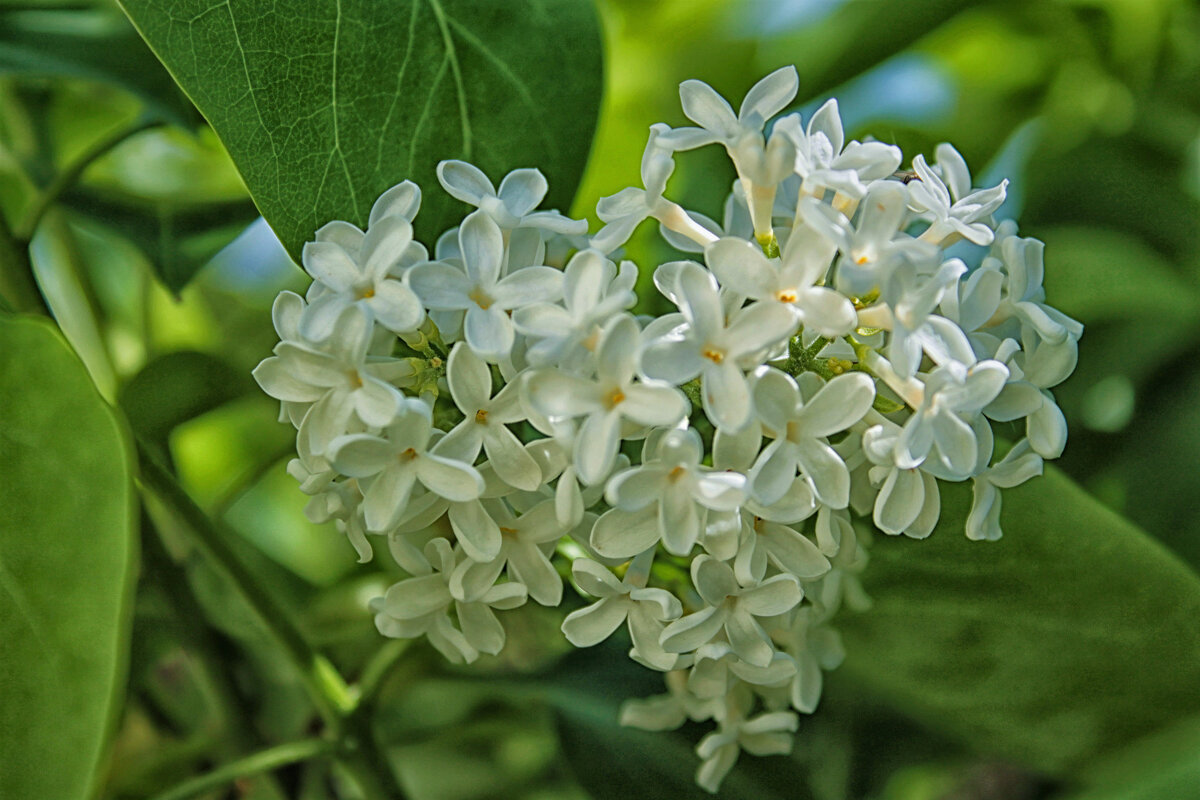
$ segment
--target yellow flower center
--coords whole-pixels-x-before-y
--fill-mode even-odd
[[[491,297],[484,292],[480,287],[476,286],[472,290],[468,295],[469,299],[476,303],[482,309],[488,309],[494,301]]]

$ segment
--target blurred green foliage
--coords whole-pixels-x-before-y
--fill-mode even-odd
[[[1077,373],[1058,391],[1072,434],[1061,468],[1097,497],[1200,569],[1200,315],[1200,4],[1181,0],[603,0],[598,4],[606,42],[605,91],[596,140],[573,210],[587,216],[598,198],[635,183],[647,130],[653,122],[683,123],[675,86],[696,77],[735,99],[768,70],[792,62],[801,70],[801,110],[837,95],[851,136],[875,135],[914,155],[951,140],[983,179],[1013,179],[1007,213],[1048,244],[1046,282],[1052,302],[1086,324]],[[385,558],[360,566],[342,535],[303,518],[304,498],[283,471],[292,435],[246,376],[275,343],[267,309],[279,289],[302,289],[305,281],[255,213],[241,178],[215,136],[111,2],[0,2],[0,212],[15,231],[34,236],[32,264],[56,317],[105,398],[118,402],[170,458],[191,495],[243,535],[235,547],[250,570],[291,608],[302,631],[348,675],[369,674],[381,642],[364,607],[394,576]],[[1134,743],[1160,719],[1129,685],[1112,689],[1139,719],[1104,734],[1105,758],[1061,779],[1038,774],[1090,745],[1068,716],[1036,732],[981,733],[948,723],[958,704],[994,702],[1001,721],[1017,701],[974,692],[911,703],[919,722],[890,707],[920,693],[922,658],[934,668],[969,630],[960,615],[1005,614],[1004,592],[1043,592],[988,575],[988,545],[972,545],[978,606],[947,611],[930,599],[929,619],[954,618],[927,632],[920,573],[885,547],[878,548],[879,587],[896,589],[855,635],[888,624],[901,668],[868,690],[848,672],[833,675],[821,710],[803,725],[794,758],[745,761],[727,785],[727,797],[877,798],[881,800],[1200,798],[1195,722],[1186,720]],[[565,660],[554,614],[531,608],[514,612],[509,649],[468,673],[450,668],[420,643],[409,646],[380,688],[380,732],[406,787],[414,798],[683,797],[690,787],[690,750],[701,731],[644,737],[613,725],[621,697],[658,691],[655,676],[630,666],[618,645]],[[272,659],[259,622],[158,508],[146,509],[146,550],[137,595],[127,700],[99,795],[113,800],[142,797],[253,750],[306,735],[314,715],[294,673]],[[1179,632],[1139,675],[1184,714],[1197,698],[1195,618],[1168,620],[1172,587],[1139,582],[1139,561],[1163,558],[1151,550],[1121,556],[1126,582],[1092,588],[1131,625]],[[680,156],[670,195],[715,218],[733,175],[723,155],[711,148]],[[329,799],[345,778],[320,760],[239,782],[236,797]],[[1051,541],[1062,583],[1113,554],[1082,517],[1063,521]],[[1098,671],[1060,684],[1064,705],[1082,704],[1121,677]],[[629,247],[639,265],[676,257],[650,226]],[[37,214],[43,189],[80,165],[81,177],[46,214]],[[1049,631],[1012,656],[1015,666],[1063,643]],[[1079,636],[1102,638],[1081,608]],[[113,138],[121,142],[93,161],[89,151]],[[620,761],[637,751],[655,768]]]

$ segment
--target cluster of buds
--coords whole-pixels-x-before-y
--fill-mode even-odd
[[[743,750],[758,755],[789,752],[799,716],[818,704],[824,671],[838,666],[843,650],[831,622],[839,609],[867,604],[857,578],[867,559],[855,522],[868,519],[883,533],[926,538],[940,517],[939,481],[974,482],[968,538],[999,538],[1000,491],[1029,479],[1065,447],[1066,423],[1049,391],[1074,369],[1081,325],[1043,302],[1041,243],[993,221],[1007,184],[977,190],[958,151],[943,143],[932,166],[919,154],[905,173],[897,146],[846,140],[834,100],[803,123],[798,114],[775,118],[796,97],[797,75],[790,66],[772,73],[751,89],[738,112],[703,82],[682,83],[683,110],[696,127],[653,126],[642,163],[643,188],[627,188],[597,205],[603,228],[589,237],[587,223],[538,208],[548,188],[537,169],[515,170],[496,187],[478,168],[455,160],[438,165],[441,187],[475,209],[438,240],[432,256],[411,234],[421,191],[407,180],[378,198],[366,229],[331,221],[303,250],[303,265],[314,281],[305,298],[284,291],[273,310],[280,343],[254,374],[299,432],[292,465],[314,521],[334,520],[365,561],[379,541],[408,575],[371,604],[378,628],[386,637],[425,637],[450,660],[465,663],[505,646],[502,613],[528,602],[559,606],[567,577],[588,604],[565,617],[562,632],[577,647],[590,647],[627,627],[634,661],[667,674],[668,695],[627,702],[623,722],[660,730],[691,720],[716,724],[698,746],[698,783],[714,792]],[[676,152],[716,143],[724,145],[738,173],[720,223],[664,197]],[[652,320],[634,314],[638,267],[619,253],[636,228],[651,217],[683,258],[656,266],[653,285],[677,310]],[[1006,423],[1017,442],[998,458],[991,422]]]

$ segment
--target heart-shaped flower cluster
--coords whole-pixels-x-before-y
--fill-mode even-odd
[[[445,191],[476,208],[438,241],[433,255],[412,237],[421,191],[407,180],[379,197],[366,230],[332,221],[303,250],[303,265],[314,281],[306,297],[283,292],[273,310],[280,343],[254,374],[299,432],[291,473],[300,481],[313,521],[335,520],[365,561],[380,540],[408,576],[372,603],[379,631],[394,638],[424,636],[449,659],[465,663],[505,646],[501,612],[525,604],[560,605],[567,569],[579,594],[592,602],[566,616],[562,631],[575,646],[592,647],[626,626],[634,660],[667,674],[668,695],[626,703],[625,723],[662,730],[692,719],[717,725],[698,745],[700,785],[714,791],[743,750],[759,755],[789,751],[798,716],[817,707],[824,671],[838,666],[843,652],[831,620],[842,606],[866,606],[856,577],[867,560],[858,532],[866,519],[882,532],[920,538],[932,533],[940,514],[938,481],[973,481],[975,498],[965,529],[971,539],[999,538],[1000,492],[1035,475],[1064,448],[1067,426],[1049,390],[1073,371],[1081,325],[1044,303],[1042,244],[995,220],[1007,183],[976,190],[961,155],[944,143],[931,166],[919,154],[905,173],[899,148],[874,141],[846,141],[834,100],[804,123],[797,113],[770,122],[796,97],[796,70],[785,67],[756,84],[738,110],[697,80],[681,85],[683,108],[696,127],[653,126],[642,164],[643,184],[599,201],[602,228],[589,238],[586,223],[538,208],[548,188],[537,169],[515,170],[496,187],[479,169],[459,161],[442,162],[437,173]],[[664,197],[677,151],[720,143],[739,175],[719,223]],[[676,310],[652,320],[633,313],[639,267],[617,255],[638,225],[652,217],[683,258],[656,266],[653,284]],[[1009,423],[1018,441],[999,459],[991,422]]]

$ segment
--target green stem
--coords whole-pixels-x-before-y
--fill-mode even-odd
[[[217,789],[238,779],[255,775],[332,752],[335,748],[334,743],[324,739],[313,738],[279,745],[226,764],[207,773],[188,780],[165,792],[155,796],[152,800],[184,800],[210,790]]]
[[[355,709],[355,702],[351,690],[327,659],[313,650],[285,611],[240,561],[228,543],[232,534],[221,522],[212,520],[191,498],[173,476],[160,466],[149,449],[139,440],[140,479],[146,491],[155,496],[190,532],[195,543],[215,565],[222,570],[278,643],[297,670],[320,716],[336,732],[340,732],[342,718]]]
[[[33,236],[43,216],[65,191],[71,188],[89,166],[101,157],[134,135],[159,124],[156,120],[141,118],[128,127],[122,128],[95,142],[74,161],[58,174],[39,194],[21,222],[15,229],[15,235],[18,240],[28,242]]]
[[[408,651],[412,644],[412,640],[393,639],[386,642],[366,663],[357,683],[360,706],[370,704],[386,682],[396,664]]]

